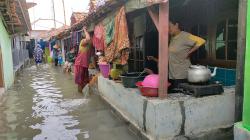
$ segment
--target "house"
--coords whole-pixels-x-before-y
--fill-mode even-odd
[[[157,65],[149,62],[145,60],[146,56],[158,56],[159,60],[159,67],[160,83],[159,92],[161,99],[149,98],[142,97],[137,89],[129,89],[125,88],[119,83],[100,77],[99,76],[98,89],[102,96],[106,100],[122,115],[145,135],[153,139],[170,139],[178,137],[199,138],[208,138],[212,139],[219,138],[232,138],[230,131],[235,121],[235,102],[237,94],[235,94],[235,85],[240,82],[239,78],[235,76],[241,70],[236,66],[239,64],[240,52],[237,51],[245,45],[238,42],[243,32],[242,27],[238,23],[245,23],[238,18],[244,16],[242,10],[239,6],[242,2],[239,0],[206,0],[202,1],[196,0],[187,0],[183,1],[171,0],[165,3],[153,5],[155,13],[159,15],[160,27],[157,29],[155,24],[148,12],[148,7],[147,0],[111,0],[104,5],[94,10],[81,22],[73,26],[61,34],[58,40],[65,41],[72,36],[73,31],[79,33],[77,38],[78,42],[82,38],[81,33],[82,26],[87,25],[90,32],[93,31],[95,26],[99,24],[105,25],[113,18],[114,18],[121,7],[125,7],[130,43],[130,57],[128,61],[129,72],[137,72],[141,71],[146,67],[154,68],[157,72]],[[168,73],[168,34],[167,36],[169,19],[174,19],[181,24],[182,29],[195,35],[202,37],[206,40],[206,44],[199,49],[192,57],[192,63],[205,65],[212,69],[214,67],[218,67],[217,75],[212,80],[218,81],[224,85],[224,93],[221,95],[209,96],[201,98],[172,97],[175,95],[167,95],[167,90],[166,85]],[[223,127],[228,129],[222,133]],[[227,133],[229,136],[223,135]]]
[[[1,48],[0,67],[0,87],[4,89],[7,89],[11,87],[14,81],[15,70],[19,68],[23,65],[25,60],[27,60],[28,56],[28,53],[26,49],[27,38],[25,37],[29,35],[27,34],[31,29],[31,28],[28,11],[26,5],[26,1],[24,0],[17,0],[19,1],[11,0],[1,0],[0,3],[0,14],[1,18],[0,25],[0,32],[1,36],[0,41]]]
[[[241,21],[242,19],[242,23],[241,25],[244,32],[242,38],[246,38],[241,42],[242,43],[247,46],[240,49],[241,51],[242,49],[242,53],[240,53],[242,56],[240,63],[238,64],[239,66],[242,70],[243,71],[239,72],[239,75],[245,75],[240,78],[240,79],[244,79],[238,83],[244,83],[244,84],[244,88],[242,89],[238,89],[238,91],[242,90],[244,93],[245,94],[240,94],[237,96],[244,96],[243,103],[243,112],[237,111],[241,114],[242,112],[242,122],[237,122],[234,127],[234,139],[237,140],[246,140],[250,139],[250,110],[249,106],[250,96],[249,84],[250,80],[249,71],[250,65],[249,61],[250,53],[250,48],[249,44],[250,34],[250,21],[248,20],[250,16],[249,1],[240,1],[240,6],[239,6],[241,10],[242,16],[240,16]],[[236,121],[241,121],[241,118],[238,120]],[[241,99],[242,101],[242,97],[237,99]],[[240,104],[240,107],[242,107],[242,104]],[[243,86],[243,85],[239,84],[239,85]]]
[[[41,39],[46,39],[46,38],[48,35],[49,30],[32,30],[30,33],[30,38],[32,38],[36,39],[34,38],[38,39],[43,38]]]

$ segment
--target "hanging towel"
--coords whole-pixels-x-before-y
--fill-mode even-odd
[[[125,49],[130,47],[130,44],[128,34],[128,29],[126,17],[125,12],[125,7],[123,6],[119,11],[115,18],[115,29],[114,38],[112,42],[109,46],[110,47],[105,48],[105,58],[110,62],[114,60],[115,59],[122,59],[120,58],[121,54],[121,51]]]
[[[93,44],[97,51],[98,50],[103,51],[105,47],[105,35],[104,37],[105,30],[103,26],[104,25],[98,24],[100,25],[95,26],[93,40]]]
[[[125,7],[123,6],[120,10],[117,16],[116,15],[115,23],[115,27],[114,44],[117,49],[115,50],[118,52],[119,52],[124,49],[127,48],[131,47],[130,46],[128,34],[128,29],[126,17],[125,11]]]
[[[71,38],[72,40],[72,45],[74,45],[70,47],[78,46],[77,45],[77,32],[75,30],[72,34]]]
[[[105,29],[106,33],[106,38],[105,36],[106,40],[105,38],[106,44],[108,44],[109,45],[112,41],[114,37],[114,33],[115,31],[114,26],[115,28],[115,22],[114,18],[106,25]]]

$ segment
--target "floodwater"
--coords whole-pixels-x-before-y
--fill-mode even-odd
[[[33,66],[24,70],[17,78],[15,85],[0,99],[0,140],[28,140],[32,139],[37,140],[86,140],[133,140],[138,138],[128,129],[127,124],[112,113],[110,108],[98,95],[94,94],[87,95],[86,98],[77,92],[77,88],[74,83],[72,75],[62,73],[61,68],[56,68],[49,65],[42,65],[37,67]]]

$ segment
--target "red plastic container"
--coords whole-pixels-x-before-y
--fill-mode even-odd
[[[142,95],[148,97],[158,97],[158,88],[143,87],[142,84],[142,82],[137,82],[136,85],[139,89],[140,90]],[[167,85],[170,86],[170,83]]]

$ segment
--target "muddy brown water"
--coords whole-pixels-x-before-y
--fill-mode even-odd
[[[72,75],[63,74],[60,68],[56,68],[49,65],[42,65],[38,67],[32,66],[23,70],[18,76],[14,86],[3,95],[0,100],[0,140],[28,140],[32,139],[37,140],[86,140],[133,140],[138,139],[128,128],[127,124],[123,120],[118,118],[113,114],[111,112],[111,108],[96,94],[87,95],[87,98],[77,92],[77,89]]]

